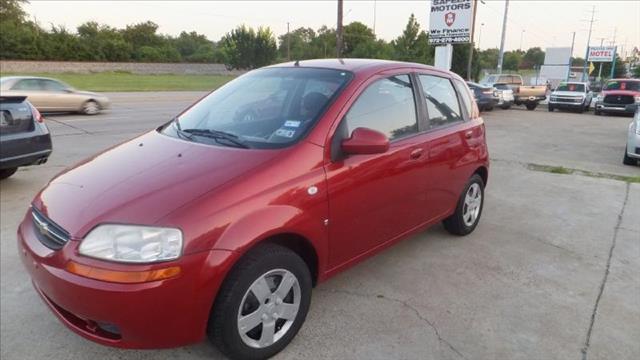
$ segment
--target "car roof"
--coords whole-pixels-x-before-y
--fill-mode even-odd
[[[565,81],[567,82],[562,82],[562,84],[577,84],[586,85],[589,83],[585,82],[569,81]]]
[[[454,74],[434,67],[418,63],[373,59],[352,58],[338,59],[318,59],[293,61],[269,66],[270,67],[293,67],[322,68],[349,71],[355,73],[373,72],[401,68],[419,68],[436,71],[448,74]]]
[[[8,81],[9,80],[16,80],[29,79],[48,80],[59,81],[57,82],[61,81],[56,79],[46,77],[32,76],[5,76],[7,77],[2,77],[2,80]]]

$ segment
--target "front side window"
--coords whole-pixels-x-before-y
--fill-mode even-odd
[[[318,119],[329,104],[352,78],[351,72],[328,69],[283,67],[255,70],[232,81],[209,95],[177,117],[173,123],[165,127],[162,132],[167,135],[200,142],[227,146],[257,148],[278,148],[287,146],[301,139]]]
[[[459,121],[463,120],[460,107],[456,93],[450,80],[446,78],[429,75],[419,75],[420,80],[426,100],[428,118],[429,120],[429,128],[431,129],[447,125]]]
[[[345,117],[348,135],[352,133],[356,128],[363,127],[378,131],[384,134],[391,140],[417,133],[418,128],[414,96],[410,79],[408,75],[398,75],[378,80],[373,83],[360,95]]]

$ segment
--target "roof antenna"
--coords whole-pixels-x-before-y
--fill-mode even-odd
[[[296,60],[294,64],[294,66],[299,66],[299,60]]]

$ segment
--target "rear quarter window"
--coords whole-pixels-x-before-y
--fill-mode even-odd
[[[17,102],[10,99],[0,99],[0,133],[2,135],[26,131],[32,129],[33,119],[33,114],[30,105],[24,101]]]

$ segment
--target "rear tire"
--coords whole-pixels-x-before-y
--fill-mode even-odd
[[[623,160],[623,164],[628,165],[635,165],[639,162],[636,159],[629,157],[625,148]]]
[[[527,103],[526,105],[526,109],[531,111],[536,109],[537,105],[537,103]]]
[[[16,173],[16,172],[18,168],[14,168],[0,169],[0,180],[6,179]]]
[[[219,292],[211,313],[207,330],[208,336],[221,352],[233,359],[262,359],[271,357],[284,349],[295,336],[305,320],[310,304],[312,281],[310,272],[304,260],[291,250],[276,244],[262,244],[249,251],[234,267],[225,280]],[[286,296],[279,297],[278,291],[281,285],[291,283],[289,289],[284,291]],[[290,311],[295,304],[297,298],[297,309],[295,313]],[[265,329],[273,329],[272,333],[264,333]],[[242,326],[241,317],[247,319]],[[281,317],[285,312],[290,315]]]
[[[500,107],[502,108],[500,109],[507,110],[511,108],[511,105],[504,105]]]
[[[470,179],[459,198],[455,212],[443,221],[443,225],[448,232],[452,234],[462,236],[467,235],[474,231],[480,219],[484,203],[484,182],[479,174],[474,174]]]
[[[597,115],[598,116],[602,114],[600,110],[594,109],[594,115]]]

